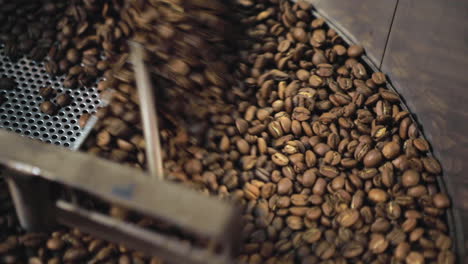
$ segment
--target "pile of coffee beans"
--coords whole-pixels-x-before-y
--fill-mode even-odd
[[[11,60],[15,61],[24,55],[33,60],[38,61],[42,61],[46,56],[49,50],[55,41],[56,37],[56,31],[55,27],[60,16],[56,16],[63,10],[66,1],[57,1],[53,3],[49,1],[35,1],[21,0],[15,1],[1,0],[0,4],[2,7],[0,11],[0,19],[1,23],[0,30],[0,39],[4,46],[5,53]]]
[[[221,40],[192,37],[183,41],[179,36],[199,30],[200,24],[219,25],[214,17],[224,13],[204,0],[183,1],[121,1],[72,1],[66,8],[67,23],[60,23],[59,41],[68,40],[68,44],[57,48],[65,57],[68,65],[79,62],[80,73],[72,76],[90,76],[83,61],[85,57],[108,62],[94,77],[105,77],[98,87],[103,91],[110,87],[116,89],[109,107],[98,110],[100,121],[85,147],[88,152],[138,168],[145,169],[145,141],[142,134],[138,100],[132,71],[127,62],[128,54],[124,36],[145,44],[158,43],[148,49],[148,62],[156,73],[155,83],[173,88],[165,91],[162,97],[198,91],[202,96],[191,107],[192,113],[203,113],[204,120],[187,125],[172,107],[162,108],[161,125],[164,165],[168,180],[176,181],[206,193],[237,201],[243,206],[243,242],[238,263],[456,263],[445,212],[451,205],[450,199],[438,186],[437,179],[442,173],[441,164],[430,154],[430,145],[422,136],[410,113],[405,109],[398,94],[388,89],[385,74],[373,71],[362,61],[363,49],[360,45],[349,45],[321,19],[311,15],[312,6],[304,1],[291,2],[286,0],[237,0],[236,12],[240,17],[237,22],[244,31],[236,42],[239,50],[232,50]],[[87,262],[96,263],[159,263],[156,258],[151,259],[120,246],[98,240],[76,230],[60,230],[51,234],[22,234],[18,229],[10,205],[0,219],[0,227],[9,231],[0,236],[1,261],[8,263],[28,262],[33,263]],[[90,37],[94,47],[78,48],[78,42],[96,34],[99,27],[99,37]],[[109,214],[125,220],[127,211],[113,206]],[[209,56],[211,44],[214,54],[224,54],[226,60]],[[66,77],[77,85],[85,85],[84,80]],[[221,75],[210,73],[211,67],[219,68]],[[201,22],[190,16],[192,8]],[[83,116],[79,123],[84,124],[89,116]],[[70,73],[71,66],[61,73]]]

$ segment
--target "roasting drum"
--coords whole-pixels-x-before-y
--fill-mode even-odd
[[[442,187],[451,195],[453,207],[448,216],[451,232],[455,239],[456,249],[460,263],[468,263],[468,258],[465,253],[468,249],[468,177],[465,173],[468,169],[468,91],[468,1],[412,0],[307,0],[313,3],[319,16],[323,17],[350,43],[364,45],[366,52],[365,60],[375,69],[386,73],[394,89],[402,95],[408,108],[416,116],[426,138],[431,142],[435,156],[440,160],[444,171],[440,179]],[[0,75],[15,77],[22,92],[1,92],[11,100],[0,107],[0,128],[5,128],[24,135],[34,136],[51,143],[68,147],[80,136],[80,129],[77,122],[80,115],[85,112],[93,113],[99,102],[97,89],[69,90],[62,87],[61,80],[50,79],[43,69],[43,65],[22,59],[17,63],[11,63],[0,50]],[[61,92],[68,92],[74,99],[72,105],[65,108],[49,120],[47,116],[37,111],[40,101],[37,94],[37,88],[46,85],[52,85]]]

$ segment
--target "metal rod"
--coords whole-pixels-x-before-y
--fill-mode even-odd
[[[135,42],[129,42],[131,50],[131,60],[134,66],[135,77],[140,103],[140,109],[143,125],[144,136],[146,143],[146,150],[147,162],[150,173],[153,177],[158,177],[159,179],[163,179],[163,172],[164,174],[161,151],[161,147],[158,124],[156,102],[156,98],[151,83],[149,74],[144,63],[143,55],[144,51],[142,46]]]

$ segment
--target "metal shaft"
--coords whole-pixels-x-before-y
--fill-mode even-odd
[[[156,98],[151,83],[149,74],[144,63],[143,56],[144,51],[142,46],[139,44],[134,42],[130,42],[131,54],[131,60],[133,64],[140,103],[140,110],[142,119],[144,136],[146,143],[146,152],[147,162],[151,177],[163,178],[163,168],[158,123],[156,103]]]

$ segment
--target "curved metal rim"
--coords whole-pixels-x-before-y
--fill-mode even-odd
[[[446,216],[450,235],[454,240],[453,248],[457,258],[457,262],[461,264],[465,256],[464,248],[465,244],[462,221],[459,210],[453,207],[447,208]],[[329,27],[336,31],[348,45],[353,44],[358,44],[355,37],[345,28],[338,23],[324,12],[314,8],[311,13],[316,17],[324,19]],[[424,132],[424,128],[410,109],[405,100],[394,86],[387,75],[387,85],[388,89],[396,93],[400,96],[402,108],[410,113],[410,116],[413,122],[417,124],[421,135],[425,139],[427,139]],[[446,182],[449,182],[449,176],[443,171],[442,176],[437,178],[438,187],[444,192],[448,194],[453,192],[447,186]],[[374,72],[381,71],[375,62],[365,54],[360,57]],[[431,151],[430,153],[436,157],[440,155],[438,152],[431,147]]]

